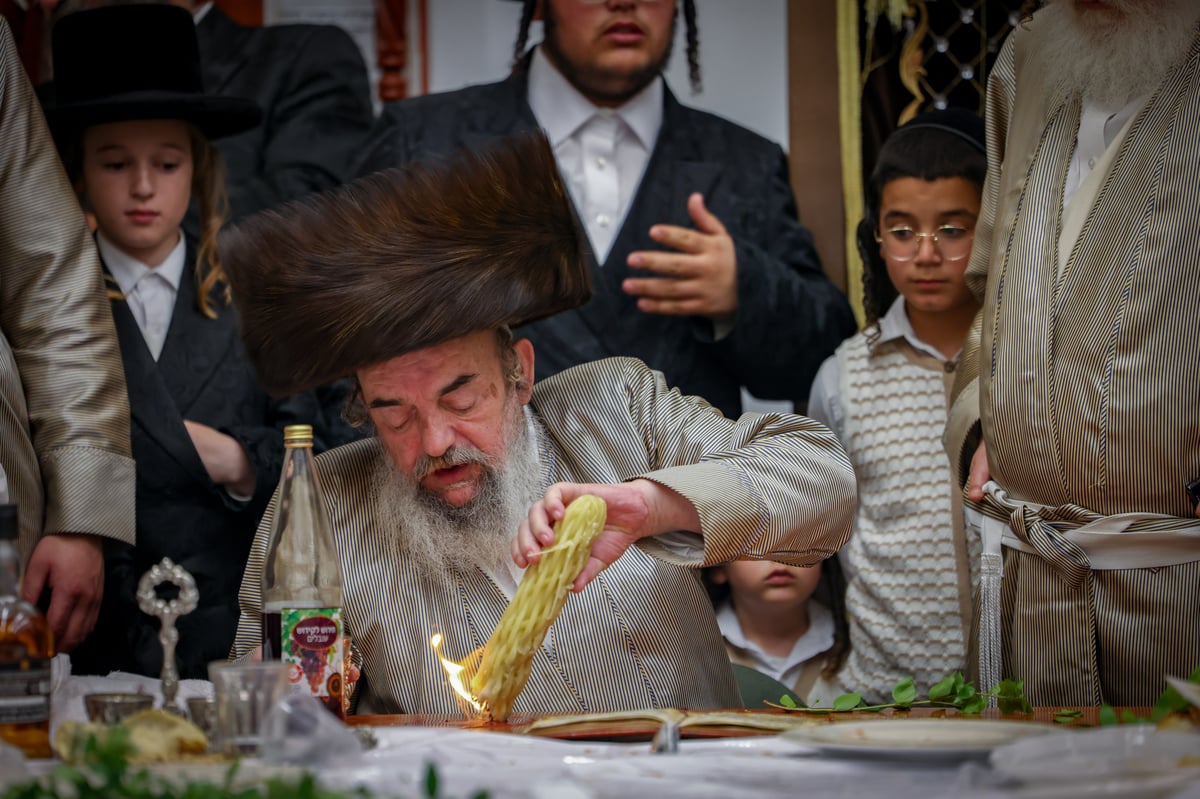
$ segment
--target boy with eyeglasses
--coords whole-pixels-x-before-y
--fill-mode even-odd
[[[951,109],[923,114],[895,131],[884,144],[867,188],[867,213],[857,233],[864,264],[865,330],[847,341],[819,369],[809,402],[808,414],[830,426],[845,446],[858,476],[859,504],[852,540],[838,553],[846,576],[846,607],[850,629],[850,652],[836,679],[819,681],[808,698],[828,703],[845,691],[860,692],[869,704],[889,700],[890,685],[910,675],[921,690],[964,666],[972,603],[971,571],[976,545],[964,537],[961,511],[941,441],[959,353],[979,306],[964,282],[986,170],[983,122],[968,110]]]

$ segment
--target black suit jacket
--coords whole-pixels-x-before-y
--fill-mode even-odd
[[[822,272],[808,231],[799,224],[785,157],[779,146],[725,119],[681,105],[667,90],[661,132],[629,211],[603,267],[590,254],[595,295],[588,305],[524,327],[518,332],[534,342],[538,379],[582,362],[615,355],[635,356],[665,373],[670,383],[705,398],[729,416],[741,413],[740,385],[762,398],[805,399],[818,366],[856,327],[848,302]],[[685,203],[691,192],[703,192],[707,206],[728,228],[736,247],[739,305],[731,334],[716,342],[708,319],[664,316],[638,311],[635,298],[620,290],[623,278],[647,274],[630,269],[625,262],[631,251],[661,249],[649,236],[649,228],[657,222],[692,227]],[[478,148],[503,135],[536,128],[537,122],[527,102],[527,74],[523,69],[501,82],[386,104],[358,172],[363,173],[448,153],[459,148]]]
[[[275,402],[258,387],[253,370],[244,356],[233,309],[220,307],[217,320],[205,318],[197,307],[191,248],[161,356],[156,364],[124,299],[111,301],[130,398],[132,443],[137,472],[136,504],[137,520],[136,546],[114,545],[106,551],[105,599],[95,631],[72,657],[75,673],[104,673],[116,669],[157,676],[161,673],[162,653],[158,640],[159,622],[138,609],[135,590],[142,575],[166,555],[194,576],[199,592],[199,607],[178,621],[179,639],[177,652],[181,676],[206,679],[208,662],[227,658],[239,615],[237,594],[256,526],[278,482],[283,462],[282,427],[290,423],[310,423],[320,411],[310,393]],[[248,502],[238,502],[210,479],[184,425],[185,419],[206,424],[240,441],[257,474],[254,495]]]
[[[264,122],[253,130],[215,142],[225,161],[232,219],[344,182],[370,128],[373,116],[367,72],[357,45],[341,27],[322,25],[239,26],[212,6],[196,26],[206,92],[253,99],[262,107]]]
[[[367,71],[357,45],[341,27],[325,25],[240,26],[212,6],[197,26],[205,89],[215,94],[253,98],[263,110],[263,122],[255,129],[214,142],[224,159],[232,220],[341,184],[351,177],[355,159],[359,157],[374,118]],[[316,389],[322,408],[322,417],[312,421],[329,447],[357,439],[364,435],[341,420],[341,409],[350,387],[345,382]],[[193,208],[184,225],[192,236],[198,235],[198,219]]]

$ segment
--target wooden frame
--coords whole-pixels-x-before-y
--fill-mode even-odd
[[[828,0],[788,0],[787,11],[788,39],[789,151],[791,178],[803,224],[813,233],[816,247],[826,273],[844,292],[847,288],[847,258],[841,170],[841,147],[838,117],[838,85],[836,39],[836,5]]]
[[[214,0],[214,5],[232,20],[241,25],[254,27],[262,25],[264,20],[263,0]]]
[[[427,31],[428,25],[427,0],[374,0],[375,12],[375,40],[376,62],[381,72],[377,89],[379,99],[385,102],[403,99],[409,96],[413,87],[409,87],[408,72],[412,47],[410,41],[410,12],[415,12],[418,41],[417,51],[419,59],[420,93],[428,93],[428,79]],[[263,0],[215,0],[216,7],[241,25],[262,25],[264,20]]]

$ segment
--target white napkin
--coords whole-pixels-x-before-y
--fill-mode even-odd
[[[159,679],[123,672],[112,672],[107,676],[72,676],[69,656],[61,653],[52,660],[51,737],[63,720],[87,721],[87,716],[83,696],[93,693],[136,693],[149,694],[156,697],[155,706],[162,707],[161,683]],[[191,697],[213,697],[213,687],[211,682],[205,680],[189,679],[180,681],[176,702],[182,708],[186,709],[186,700]]]

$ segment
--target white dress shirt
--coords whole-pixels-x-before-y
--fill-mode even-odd
[[[662,125],[664,88],[661,75],[618,109],[596,107],[558,71],[538,47],[534,52],[529,70],[528,101],[538,123],[545,131],[554,150],[558,166],[579,214],[599,263],[604,263],[640,183]]]
[[[1091,173],[1110,146],[1119,139],[1126,125],[1147,101],[1149,96],[1143,96],[1133,100],[1120,109],[1101,107],[1094,102],[1085,100],[1082,108],[1076,146],[1068,171],[1064,195],[1064,207],[1068,205],[1075,193]]]
[[[103,232],[97,232],[97,244],[102,259],[117,283],[155,361],[159,359],[171,321],[179,285],[185,267],[186,247],[184,237],[180,234],[178,243],[159,266],[152,268],[129,256],[104,237]]]
[[[745,637],[733,606],[727,601],[717,610],[717,621],[722,635],[728,643],[750,654],[757,670],[767,674],[787,686],[793,686],[799,678],[801,670],[805,663],[830,649],[834,642],[835,626],[831,612],[817,601],[811,599],[807,602],[810,624],[809,629],[796,641],[791,651],[785,656],[772,656],[767,654],[756,644]]]
[[[1081,113],[1075,149],[1070,162],[1064,190],[1058,248],[1057,270],[1060,277],[1067,267],[1071,254],[1120,147],[1137,113],[1149,99],[1147,95],[1135,99],[1116,111],[1085,99]]]

